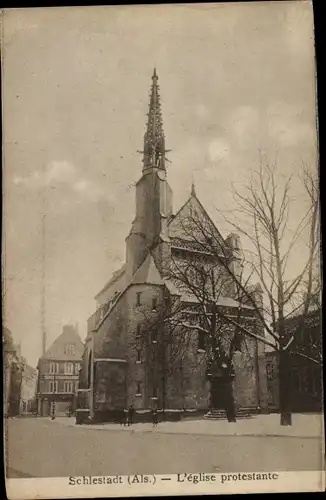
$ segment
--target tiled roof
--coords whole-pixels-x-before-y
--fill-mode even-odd
[[[80,337],[76,331],[73,326],[67,325],[63,330],[61,334],[53,343],[46,352],[41,358],[42,359],[69,361],[77,361],[81,360],[84,349],[83,343]],[[65,345],[75,345],[75,350],[73,354],[69,354],[65,352]]]
[[[217,304],[218,306],[232,308],[237,308],[239,307],[239,303],[233,299],[228,297],[219,297]],[[190,295],[182,295],[181,300],[186,303],[199,303],[199,300],[193,295],[188,294]],[[253,310],[253,308],[242,304],[240,308],[248,310]]]
[[[122,280],[124,277],[126,265],[125,264],[115,272],[113,274],[110,279],[95,297],[96,300],[103,292],[117,281],[120,280]]]
[[[165,285],[168,290],[171,294],[172,295],[181,295],[180,291],[178,289],[175,284],[174,284],[172,280],[167,279],[163,279]]]
[[[219,244],[224,245],[225,243],[220,233],[205,209],[197,197],[192,195],[181,208],[176,214],[173,218],[171,218],[167,221],[169,233],[170,238],[178,238],[181,240],[187,240],[184,229],[182,226],[182,221],[187,220],[192,212],[192,211],[206,223],[204,224],[208,224],[209,231],[214,235],[215,241],[219,241]],[[191,222],[191,218],[189,221]]]
[[[153,257],[149,254],[141,265],[136,272],[133,277],[130,284],[144,284],[165,285],[158,270],[155,264]]]

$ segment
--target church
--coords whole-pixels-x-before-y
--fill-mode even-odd
[[[219,408],[213,396],[205,345],[200,330],[192,323],[182,322],[184,335],[182,342],[176,332],[171,334],[168,341],[164,334],[167,314],[167,304],[177,300],[184,310],[195,311],[199,295],[187,289],[171,276],[171,262],[192,262],[195,267],[206,256],[216,262],[206,249],[205,242],[193,240],[194,228],[185,223],[190,214],[197,213],[204,226],[209,228],[220,247],[230,255],[234,273],[240,272],[238,255],[240,244],[239,237],[233,233],[223,239],[197,196],[194,184],[189,198],[177,212],[173,211],[173,192],[168,183],[166,150],[157,73],[153,71],[147,125],[145,132],[141,176],[135,187],[136,193],[135,217],[126,240],[126,252],[125,263],[96,295],[96,311],[89,319],[79,382],[78,401],[79,419],[112,420],[117,412],[132,405],[138,414],[145,413],[155,406],[170,414],[188,410],[204,414],[211,408]],[[254,338],[247,339],[245,349],[239,348],[233,358],[234,375],[233,386],[236,411],[263,411],[267,403],[266,374],[264,346]],[[231,314],[239,309],[234,290],[228,283],[218,295],[218,303]],[[254,315],[249,306],[243,306],[242,311]],[[256,287],[252,293],[260,293]]]

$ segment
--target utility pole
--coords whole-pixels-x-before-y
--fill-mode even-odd
[[[46,303],[45,299],[46,291],[46,276],[45,272],[46,266],[46,196],[45,187],[41,186],[40,196],[41,202],[41,305],[41,309],[40,313],[41,319],[41,356],[44,356],[46,349],[46,330],[45,326],[46,308]],[[40,378],[41,376],[39,371],[38,384],[38,391],[37,395],[38,399],[37,404],[38,408],[37,412],[39,416],[43,414],[43,403],[42,394],[43,386]],[[42,173],[43,180],[45,178],[45,166],[43,166]],[[42,370],[42,362],[40,367]]]
[[[55,409],[56,411],[55,404],[55,396],[56,390],[55,385],[56,381],[55,374],[53,376],[53,394],[52,401],[51,416],[51,420],[54,420],[55,418]]]
[[[42,216],[42,279],[41,302],[41,323],[42,345],[42,357],[46,351],[46,340],[45,317],[45,310],[46,306],[45,301],[45,220],[46,216],[44,213]]]

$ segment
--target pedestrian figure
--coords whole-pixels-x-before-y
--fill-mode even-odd
[[[51,407],[51,420],[54,420],[55,418],[55,403],[53,400]]]
[[[154,407],[152,410],[152,418],[153,426],[156,427],[158,423],[158,416],[157,409]]]
[[[128,426],[132,425],[133,424],[134,410],[133,406],[131,405],[130,404],[128,411]]]
[[[122,408],[120,412],[120,422],[121,426],[126,426],[127,422],[127,410],[123,408]]]

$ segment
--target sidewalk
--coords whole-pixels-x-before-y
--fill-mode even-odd
[[[284,427],[280,425],[280,417],[277,413],[268,415],[260,415],[247,419],[240,419],[235,423],[229,423],[224,420],[219,420],[213,421],[204,419],[187,421],[173,422],[161,422],[155,429],[151,423],[136,423],[129,427],[125,427],[118,424],[107,423],[90,425],[75,425],[75,418],[59,417],[52,421],[58,424],[72,427],[93,430],[132,432],[146,432],[172,434],[206,435],[223,436],[256,436],[314,438],[320,438],[324,435],[323,422],[323,414],[294,414],[292,417],[292,426]]]

